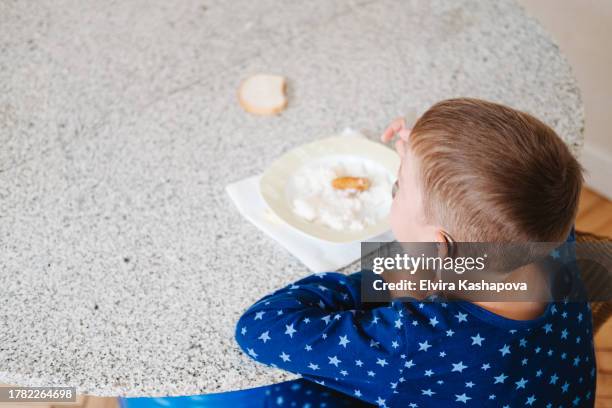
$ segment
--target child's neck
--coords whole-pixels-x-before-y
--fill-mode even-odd
[[[482,302],[474,301],[473,303],[493,313],[510,319],[519,320],[529,320],[537,318],[543,314],[546,308],[548,302],[544,301],[549,295],[548,285],[543,276],[539,268],[534,264],[530,264],[513,271],[504,282],[527,282],[531,296],[535,299],[543,299],[540,301],[512,301],[490,302]]]
[[[514,320],[530,320],[535,319],[541,316],[545,310],[547,303],[545,302],[472,302],[497,315]]]

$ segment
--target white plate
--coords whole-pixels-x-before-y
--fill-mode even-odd
[[[286,193],[292,176],[303,166],[314,161],[335,156],[341,156],[372,161],[384,167],[394,178],[399,167],[400,159],[396,152],[382,144],[373,142],[365,138],[344,136],[338,136],[319,140],[299,147],[288,152],[275,161],[264,173],[260,182],[260,191],[264,200],[272,211],[290,226],[307,235],[326,241],[338,243],[344,243],[356,241],[365,241],[383,233],[389,229],[387,217],[375,224],[358,231],[344,230],[336,230],[314,223],[309,222],[294,214]]]

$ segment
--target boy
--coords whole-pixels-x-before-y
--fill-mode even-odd
[[[381,306],[360,303],[360,273],[348,276],[330,273],[307,277],[258,301],[238,321],[236,339],[245,352],[260,362],[291,371],[334,391],[380,407],[481,406],[511,407],[520,406],[548,407],[593,406],[595,371],[590,310],[586,302],[431,302],[414,299],[395,300]],[[581,167],[552,129],[528,114],[498,104],[472,99],[452,99],[435,104],[408,130],[401,119],[393,123],[381,137],[386,143],[396,135],[401,164],[390,219],[396,240],[403,242],[564,242],[571,235],[582,181]],[[309,381],[295,383],[307,389]]]

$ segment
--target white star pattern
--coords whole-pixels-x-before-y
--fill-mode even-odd
[[[264,331],[258,338],[258,339],[263,341],[263,343],[265,343],[272,338],[269,335],[269,331]]]
[[[463,322],[467,322],[467,314],[460,312],[459,312],[454,316],[458,319],[456,320],[460,323]]]
[[[255,304],[237,324],[236,339],[248,356],[270,366],[286,369],[324,386],[333,384],[356,398],[381,407],[400,406],[415,408],[440,405],[440,401],[452,401],[457,406],[527,406],[593,406],[595,377],[591,317],[587,304],[576,302],[554,303],[550,309],[551,313],[525,325],[506,320],[499,324],[495,319],[488,321],[490,313],[471,314],[478,306],[451,301],[442,304],[435,302],[396,301],[384,306],[360,309],[359,280],[348,280],[344,275],[331,273],[303,279]],[[290,407],[302,407],[304,403],[292,404],[299,392],[292,392],[272,401]],[[295,380],[302,390],[308,390],[307,380]]]
[[[380,367],[384,367],[389,364],[387,362],[385,359],[382,359],[378,358],[376,364],[382,366]]]
[[[293,324],[289,324],[291,325],[286,325],[286,329],[285,334],[289,335],[292,339],[293,338],[293,334],[297,332],[296,331],[294,328]]]
[[[451,372],[455,372],[456,371],[461,373],[467,366],[462,363],[464,362],[460,361],[459,363],[454,363],[452,364],[453,368],[452,368]]]
[[[339,339],[339,345],[344,346],[342,347],[346,348],[347,344],[350,343],[350,340],[348,340],[348,336],[344,335],[346,336],[340,336]]]
[[[503,373],[498,376],[494,377],[495,383],[496,384],[500,383],[503,384],[508,377],[508,376]]]
[[[459,402],[468,403],[466,402],[472,398],[468,396],[464,393],[460,395],[455,394],[456,400],[456,402]]]
[[[421,390],[423,395],[432,396],[436,393],[430,389],[424,389],[422,390]]]
[[[522,378],[514,384],[516,384],[516,389],[525,388],[525,384],[529,381]]]
[[[471,345],[475,345],[482,346],[482,342],[486,339],[482,337],[481,337],[479,333],[475,336],[471,337],[472,343]]]
[[[328,357],[329,361],[329,364],[331,364],[337,367],[338,367],[338,364],[342,361],[338,359],[337,356],[332,356],[334,357]]]

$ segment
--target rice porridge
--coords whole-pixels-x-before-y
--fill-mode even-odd
[[[382,166],[372,161],[352,156],[331,156],[308,164],[299,169],[290,180],[287,190],[287,194],[294,214],[303,219],[335,230],[347,230],[358,231],[373,225],[388,216],[392,200],[391,193],[393,181],[393,176]],[[342,177],[355,177],[367,179],[369,187],[362,191],[355,189],[336,189],[331,184],[337,179]]]

